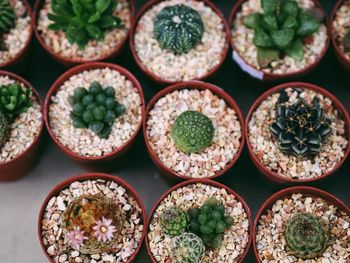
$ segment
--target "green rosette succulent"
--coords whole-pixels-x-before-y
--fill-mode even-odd
[[[176,54],[182,54],[188,52],[200,43],[204,32],[204,25],[200,14],[192,8],[183,4],[179,4],[172,6],[168,6],[162,9],[160,13],[156,17],[154,21],[154,33],[155,37],[159,43],[161,48],[170,50]]]
[[[9,130],[9,124],[7,119],[5,115],[0,109],[0,148],[4,145],[8,138]]]
[[[96,40],[100,41],[104,39],[105,33],[111,29],[121,27],[122,23],[121,19],[113,15],[113,13],[117,6],[117,0],[52,0],[52,13],[48,14],[48,18],[54,22],[49,27],[50,30],[62,30],[65,34],[69,42],[72,44],[76,43],[80,49],[84,49],[87,44],[90,40]]]
[[[173,261],[171,262],[176,263],[200,263],[203,256],[205,251],[205,247],[202,241],[199,237],[192,233],[184,233],[174,238],[171,251],[172,251],[171,257]]]
[[[206,148],[211,145],[214,136],[215,130],[211,120],[205,115],[199,112],[190,110],[182,113],[177,117],[172,127],[171,135],[177,148],[182,151],[186,153],[194,153],[203,151]]]
[[[160,219],[160,224],[162,231],[168,235],[173,236],[177,236],[184,232],[186,230],[188,221],[187,213],[179,208],[177,207],[172,207],[167,209],[161,214]]]
[[[349,28],[346,33],[343,41],[343,44],[345,52],[350,52],[350,28]]]
[[[10,0],[0,0],[0,36],[1,36],[5,33],[7,33],[15,26],[16,16],[14,12],[14,10],[9,1]]]
[[[261,0],[261,4],[263,9],[263,13],[255,13],[248,15],[243,18],[244,25],[249,28],[254,30],[254,37],[253,42],[256,47],[258,52],[257,57],[258,63],[260,67],[265,68],[269,66],[271,62],[275,61],[286,55],[298,61],[304,60],[304,47],[303,40],[314,33],[317,32],[324,17],[323,13],[319,8],[314,8],[311,10],[302,10],[301,8],[295,0]]]
[[[287,223],[285,230],[285,237],[287,246],[291,254],[299,258],[307,259],[314,258],[321,255],[324,250],[327,246],[327,243],[329,238],[328,234],[329,228],[321,218],[316,216],[309,213],[298,213],[291,218]]]

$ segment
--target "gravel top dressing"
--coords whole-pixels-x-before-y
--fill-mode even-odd
[[[350,217],[346,212],[318,197],[309,197],[295,192],[291,197],[286,197],[275,202],[271,209],[261,216],[257,227],[256,240],[256,244],[260,260],[264,263],[272,262],[279,263],[293,262],[304,263],[345,263],[349,262],[350,256],[349,252],[350,248]],[[298,213],[310,213],[321,218],[325,223],[329,224],[329,238],[328,245],[320,256],[314,258],[306,259],[298,258],[291,254],[286,244],[286,239],[284,233],[287,221]]]
[[[32,94],[30,98],[32,103],[31,107],[29,108],[27,112],[21,113],[10,126],[10,133],[8,138],[4,145],[0,149],[0,163],[10,161],[18,156],[31,146],[35,139],[38,135],[40,131],[40,128],[43,122],[43,118],[41,110],[41,106],[34,95]],[[15,80],[11,79],[7,76],[0,76],[0,86],[9,84],[17,82]],[[22,83],[22,87],[27,88],[23,85]]]
[[[286,178],[301,179],[307,179],[319,177],[333,169],[344,156],[348,143],[346,138],[345,123],[339,112],[335,107],[331,100],[318,93],[311,90],[300,87],[302,91],[299,96],[305,99],[309,104],[316,95],[320,100],[320,104],[325,111],[325,115],[332,121],[331,125],[332,133],[327,140],[322,146],[320,153],[312,159],[303,159],[295,156],[283,154],[279,149],[277,143],[272,137],[269,129],[270,125],[275,119],[275,111],[277,102],[279,97],[279,93],[274,94],[265,99],[256,109],[253,113],[249,122],[249,142],[253,149],[254,153],[258,158],[263,166],[275,173]],[[286,89],[289,96],[289,103],[292,104],[296,102],[298,98],[298,94],[293,88]]]
[[[350,27],[350,1],[347,0],[342,4],[336,14],[333,22],[334,32],[338,46],[344,53],[349,60],[350,58],[350,51],[345,51],[343,43],[345,36],[347,32]]]
[[[157,262],[172,262],[170,257],[172,252],[171,247],[172,240],[169,236],[165,236],[161,230],[159,219],[160,215],[166,208],[176,206],[186,211],[191,208],[202,206],[209,198],[213,197],[222,202],[226,210],[226,213],[233,218],[233,226],[224,232],[221,248],[216,250],[206,250],[201,262],[213,263],[232,262],[236,262],[244,252],[249,242],[249,222],[247,214],[242,204],[238,201],[234,195],[230,194],[224,189],[219,188],[201,183],[197,183],[182,187],[170,193],[160,204],[153,215],[150,223],[148,236],[149,244],[152,254]]]
[[[134,37],[134,43],[137,54],[143,65],[151,72],[163,80],[174,82],[181,81],[185,81],[202,78],[212,69],[219,64],[222,59],[226,41],[226,33],[223,21],[210,7],[206,6],[204,2],[199,1],[179,0],[167,0],[156,4],[144,13],[138,22]],[[183,4],[192,8],[197,11],[200,15],[204,24],[204,33],[201,42],[187,53],[179,54],[175,54],[168,50],[161,48],[158,41],[154,36],[154,19],[164,7],[173,6],[178,4]]]
[[[234,159],[240,147],[240,142],[242,134],[241,127],[236,112],[227,105],[225,101],[214,94],[209,90],[184,89],[179,91],[173,91],[157,101],[147,117],[147,134],[149,138],[151,147],[157,156],[164,165],[179,174],[187,177],[202,178],[213,176],[218,172],[225,168],[228,163]],[[215,131],[211,145],[199,153],[186,153],[179,150],[176,146],[171,136],[171,131],[174,121],[179,115],[188,110],[192,110],[200,112],[204,114],[212,120]]]
[[[108,68],[89,70],[74,75],[64,82],[55,95],[52,96],[48,114],[51,128],[56,137],[62,145],[80,156],[102,156],[110,153],[123,146],[132,136],[136,131],[142,119],[142,104],[141,97],[137,89],[133,86],[132,82],[115,70]],[[110,86],[114,88],[116,93],[116,100],[121,103],[126,107],[126,112],[120,118],[116,119],[113,124],[111,133],[107,139],[103,139],[99,137],[89,129],[78,129],[73,126],[70,116],[72,108],[68,101],[68,97],[72,95],[77,87],[83,87],[87,88],[93,81],[98,81],[104,87]]]

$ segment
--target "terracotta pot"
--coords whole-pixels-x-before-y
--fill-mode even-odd
[[[145,228],[147,232],[145,240],[148,253],[152,263],[158,263],[154,257],[150,249],[148,235],[150,222],[151,222],[153,215],[157,208],[164,199],[170,194],[180,188],[184,187],[188,185],[200,183],[212,186],[219,188],[224,189],[230,194],[235,196],[238,201],[242,204],[245,211],[247,215],[249,222],[249,240],[244,252],[240,257],[234,261],[238,263],[242,263],[249,250],[251,243],[251,234],[253,233],[251,217],[251,213],[249,208],[243,198],[230,188],[224,185],[214,181],[206,179],[192,179],[187,181],[180,183],[174,186],[167,191],[160,197],[151,210],[149,217],[147,226]]]
[[[131,32],[130,31],[129,43],[132,54],[136,63],[139,67],[147,76],[158,84],[163,85],[172,84],[176,82],[163,79],[158,76],[148,69],[142,62],[139,58],[136,51],[134,44],[134,36],[138,23],[140,19],[146,11],[156,4],[164,0],[150,0],[143,6],[137,14]],[[199,0],[205,3],[205,5],[209,6],[221,19],[224,25],[226,33],[226,41],[221,60],[219,64],[213,68],[204,76],[195,80],[201,80],[206,79],[214,75],[217,71],[222,65],[227,55],[229,48],[229,28],[227,24],[226,20],[221,12],[211,1],[207,0]]]
[[[231,28],[237,13],[241,10],[241,5],[248,0],[239,0],[234,6],[231,12],[229,20],[230,36],[230,40],[233,51],[233,58],[242,70],[246,72],[253,77],[265,81],[275,81],[285,79],[291,79],[303,76],[310,72],[317,67],[326,53],[328,49],[330,41],[330,37],[328,36],[325,47],[314,63],[307,66],[306,68],[293,72],[281,74],[277,74],[265,72],[258,70],[255,66],[248,63],[244,57],[240,55],[237,48],[233,42],[232,37]],[[326,13],[318,0],[313,0],[316,6],[322,10],[325,15]],[[326,21],[323,22],[326,23]]]
[[[9,69],[17,68],[18,67],[22,65],[25,61],[30,49],[30,45],[33,33],[33,28],[30,21],[30,31],[29,36],[26,42],[24,47],[12,58],[4,63],[0,64],[0,68]],[[29,17],[32,19],[32,10],[27,0],[21,0],[25,6]]]
[[[129,71],[122,67],[117,65],[108,63],[100,62],[93,62],[76,66],[71,69],[67,71],[57,79],[51,87],[47,94],[44,105],[44,117],[46,126],[49,133],[51,137],[57,146],[67,155],[73,159],[81,164],[89,166],[90,165],[101,165],[110,164],[129,150],[134,142],[139,131],[140,131],[145,114],[145,106],[144,97],[141,85],[138,81]],[[82,156],[72,151],[60,143],[55,134],[52,130],[50,125],[49,112],[49,107],[51,103],[51,98],[57,91],[65,81],[66,81],[72,76],[84,71],[94,69],[99,69],[101,68],[109,68],[119,72],[132,82],[134,86],[138,91],[140,95],[141,101],[141,120],[135,132],[126,143],[120,147],[116,149],[110,153],[102,156]]]
[[[345,151],[344,156],[331,171],[327,172],[320,176],[315,178],[305,179],[297,179],[287,178],[277,174],[277,173],[271,171],[261,164],[258,158],[254,153],[253,149],[249,142],[249,122],[252,115],[256,109],[265,99],[273,94],[277,93],[282,90],[289,87],[299,87],[309,89],[321,94],[327,98],[331,100],[335,107],[343,118],[345,123],[346,133],[346,138],[350,143],[350,118],[348,113],[340,101],[332,94],[326,90],[318,86],[309,83],[299,82],[291,82],[276,86],[263,93],[254,103],[251,107],[247,115],[245,125],[246,125],[245,136],[246,137],[249,154],[253,162],[260,172],[265,175],[268,179],[281,184],[309,183],[321,180],[326,178],[333,174],[344,163],[348,156],[350,151],[350,144],[349,142],[347,148]]]
[[[44,122],[43,120],[37,135],[30,146],[26,148],[27,149],[18,155],[18,156],[11,160],[6,162],[0,162],[0,181],[10,181],[15,180],[23,176],[29,172],[34,165],[37,159],[38,155],[38,148],[40,143],[40,139],[43,132]],[[0,76],[7,76],[12,79],[18,82],[22,83],[27,87],[31,89],[39,104],[42,105],[40,97],[38,93],[31,85],[31,84],[22,78],[12,73],[5,71],[0,71]]]
[[[143,224],[146,224],[147,220],[144,204],[134,188],[125,181],[119,177],[101,173],[86,173],[80,175],[71,177],[63,181],[57,185],[49,192],[44,201],[41,207],[38,219],[38,234],[39,242],[44,253],[50,262],[55,263],[55,262],[47,252],[42,240],[41,234],[42,220],[44,213],[46,207],[51,198],[56,195],[62,190],[68,187],[72,183],[76,181],[81,181],[101,179],[108,181],[112,181],[125,188],[129,195],[134,197],[137,202],[140,206],[142,210],[142,218]],[[126,262],[129,263],[133,262],[139,251],[143,242],[146,232],[146,228],[144,227],[141,239],[134,253]]]
[[[38,41],[45,51],[55,60],[62,65],[66,67],[70,67],[79,64],[91,62],[103,61],[107,60],[108,61],[113,61],[121,52],[128,38],[128,34],[120,41],[118,45],[113,48],[109,53],[96,59],[84,60],[83,61],[79,59],[63,57],[55,53],[50,47],[46,45],[41,35],[37,29],[37,20],[41,9],[45,1],[46,0],[36,0],[34,7],[32,22],[32,27],[34,31],[36,37]],[[133,24],[133,18],[135,9],[133,0],[128,0],[130,4],[130,28]]]
[[[146,116],[143,123],[143,132],[147,150],[151,158],[156,165],[162,172],[164,174],[168,176],[172,179],[192,179],[189,177],[183,176],[172,170],[163,164],[152,148],[149,142],[149,138],[147,132],[147,120],[149,112],[153,109],[154,105],[159,99],[172,92],[176,90],[188,89],[209,90],[220,98],[225,100],[225,101],[229,107],[235,110],[237,116],[240,123],[241,128],[242,136],[240,140],[240,146],[234,158],[228,163],[224,169],[218,172],[213,176],[208,177],[205,179],[213,179],[218,177],[224,174],[236,163],[240,156],[243,149],[245,137],[244,139],[244,119],[241,111],[238,105],[232,97],[221,88],[212,84],[199,81],[190,81],[188,82],[183,82],[172,85],[163,89],[154,96],[148,104],[146,110]]]
[[[340,200],[336,197],[327,192],[324,191],[317,188],[310,187],[304,186],[296,186],[294,187],[286,188],[274,194],[266,200],[260,208],[255,218],[254,222],[253,231],[253,235],[252,239],[255,258],[257,263],[262,263],[259,257],[259,254],[257,248],[256,241],[257,229],[259,224],[259,220],[262,215],[266,214],[267,210],[271,209],[275,202],[280,199],[292,196],[295,193],[300,193],[307,196],[312,197],[319,197],[323,199],[331,204],[336,206],[350,215],[350,209]]]
[[[340,48],[338,43],[337,42],[336,38],[336,34],[335,30],[333,26],[333,22],[335,18],[337,12],[344,2],[344,0],[338,0],[332,12],[328,22],[329,30],[332,40],[333,45],[334,47],[335,53],[338,59],[343,66],[346,70],[350,71],[350,59],[346,57],[344,53]]]

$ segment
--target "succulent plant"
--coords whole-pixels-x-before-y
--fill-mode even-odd
[[[113,15],[113,13],[117,5],[117,0],[52,0],[52,9],[53,13],[48,14],[49,19],[54,22],[49,27],[50,30],[62,30],[71,44],[75,43],[82,49],[84,49],[87,43],[91,40],[104,40],[105,32],[114,28],[120,27],[122,23],[120,18]]]
[[[288,105],[287,102],[289,99],[285,89],[280,94],[279,101],[276,108],[276,121],[270,125],[270,130],[273,137],[277,140],[279,149],[281,152],[299,157],[312,158],[320,152],[322,144],[324,143],[333,130],[330,128],[331,121],[325,117],[324,110],[320,105],[318,97],[314,97],[312,105],[308,105],[304,99],[300,98],[297,102],[292,105]]]
[[[344,49],[346,52],[350,52],[350,28],[349,28],[346,33],[343,41]]]
[[[204,255],[205,247],[202,240],[199,237],[192,233],[184,233],[179,236],[175,237],[172,244],[172,262],[177,263],[199,263]]]
[[[94,81],[90,86],[88,90],[82,87],[76,88],[74,91],[74,95],[68,97],[68,101],[73,108],[70,116],[73,122],[73,126],[76,128],[88,128],[101,138],[106,139],[108,138],[112,130],[112,126],[116,119],[125,113],[125,106],[119,103],[115,99],[115,91],[113,87],[108,87],[103,89],[99,82]]]
[[[177,117],[172,127],[171,135],[177,148],[182,151],[186,153],[194,153],[203,151],[206,148],[211,145],[215,130],[211,120],[205,115],[199,112],[190,110],[182,113]]]
[[[208,199],[202,207],[198,208],[192,208],[188,210],[188,213],[190,218],[189,227],[189,231],[197,235],[201,238],[205,245],[211,248],[216,249],[221,246],[224,232],[233,225],[233,218],[225,214],[225,208],[223,204],[219,202],[216,198],[212,197],[213,198]]]
[[[0,0],[0,36],[1,36],[5,33],[7,33],[15,26],[16,16],[12,7],[9,0]]]
[[[21,113],[26,112],[31,105],[31,98],[30,100],[31,91],[29,88],[25,88],[20,84],[15,83],[11,84],[5,85],[0,86],[0,109],[7,117],[10,122],[13,122]]]
[[[83,195],[73,200],[67,207],[62,216],[63,226],[70,245],[74,249],[78,250],[84,254],[91,254],[107,252],[112,248],[114,244],[122,238],[121,234],[124,223],[124,214],[115,201],[101,194],[94,195]]]
[[[287,55],[298,61],[304,60],[304,50],[303,39],[311,35],[318,30],[323,19],[324,15],[321,9],[315,8],[311,10],[302,10],[296,0],[261,0],[261,4],[263,9],[263,13],[255,13],[248,15],[243,18],[243,22],[246,27],[254,30],[254,37],[253,42],[256,47],[258,52],[257,57],[258,63],[260,67],[264,68],[269,66],[271,62],[279,60],[281,56]]]
[[[192,8],[183,4],[176,4],[178,5],[168,6],[162,9],[160,13],[156,17],[154,21],[154,33],[155,37],[159,43],[161,48],[170,50],[176,54],[180,54],[188,52],[201,42],[204,30],[204,25],[200,14]]]
[[[298,213],[291,218],[287,223],[285,230],[285,237],[287,246],[291,253],[292,254],[297,257],[306,259],[310,258],[314,258],[322,254],[322,253],[327,246],[327,243],[329,238],[328,234],[329,228],[325,222],[323,222],[321,218],[309,213]]]
[[[7,118],[0,109],[0,148],[4,145],[7,140],[9,132],[9,124]]]
[[[160,225],[164,233],[165,233],[171,236],[177,236],[184,232],[186,230],[188,221],[187,213],[179,208],[177,207],[170,207],[163,212],[160,217]]]

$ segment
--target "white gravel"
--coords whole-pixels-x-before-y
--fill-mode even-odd
[[[134,43],[136,52],[143,65],[151,72],[163,80],[173,82],[199,79],[205,76],[208,72],[219,64],[223,56],[227,34],[225,30],[224,24],[220,17],[209,7],[202,1],[184,0],[167,0],[155,5],[144,13],[137,24],[134,37]],[[158,42],[154,37],[153,22],[156,16],[164,7],[176,5],[177,4],[184,4],[194,9],[200,13],[204,24],[205,30],[202,38],[202,42],[186,54],[175,55],[170,51],[161,48]]]
[[[249,220],[246,212],[242,204],[237,200],[235,196],[222,189],[206,184],[197,183],[185,186],[170,193],[159,205],[152,216],[149,226],[148,239],[151,252],[157,262],[168,263],[172,262],[170,258],[171,238],[162,232],[159,222],[159,217],[166,208],[174,206],[178,207],[186,211],[193,207],[201,207],[209,198],[213,197],[222,202],[226,209],[226,213],[232,217],[234,221],[233,226],[229,229],[225,231],[221,248],[217,250],[207,250],[201,262],[206,263],[221,263],[226,262],[235,263],[244,252],[249,242]]]
[[[337,12],[333,21],[334,32],[336,40],[337,43],[339,47],[344,53],[349,60],[350,60],[350,52],[345,52],[343,44],[343,41],[346,33],[350,27],[350,1],[347,0],[342,4]]]
[[[346,138],[345,123],[342,117],[330,99],[311,90],[300,87],[304,90],[300,94],[309,104],[316,95],[320,99],[320,103],[324,109],[326,117],[332,120],[332,133],[322,147],[321,151],[314,159],[306,160],[296,158],[298,157],[283,154],[278,148],[277,142],[273,139],[269,128],[270,124],[275,121],[275,107],[279,97],[279,93],[274,94],[263,101],[252,114],[248,127],[249,137],[248,143],[250,143],[254,153],[264,167],[279,175],[287,178],[300,179],[306,179],[315,178],[331,171],[344,156],[348,143]],[[290,97],[289,103],[292,104],[297,101],[297,92],[291,88],[285,89]]]
[[[48,114],[51,128],[56,137],[62,145],[80,156],[102,156],[110,153],[121,147],[128,142],[132,135],[136,132],[137,128],[142,120],[142,101],[139,92],[132,82],[122,75],[117,71],[110,68],[104,68],[85,71],[72,76],[61,85],[56,94],[52,96]],[[69,95],[73,95],[74,91],[77,87],[83,87],[88,88],[93,81],[98,81],[103,87],[112,86],[116,92],[116,100],[126,107],[126,112],[120,117],[116,119],[112,127],[112,131],[108,139],[102,139],[88,129],[78,129],[73,127],[70,115],[72,108],[67,99]]]
[[[333,205],[318,197],[311,197],[298,193],[294,193],[291,197],[287,197],[276,201],[272,208],[265,213],[259,220],[256,237],[256,244],[259,256],[262,263],[348,263],[350,260],[350,215]],[[321,256],[313,259],[301,259],[289,254],[286,245],[284,234],[284,228],[287,221],[295,214],[300,213],[307,212],[321,217],[326,222],[330,224],[330,243]]]
[[[41,125],[43,124],[43,118],[40,104],[36,97],[32,93],[31,97],[32,105],[26,113],[21,113],[11,125],[11,131],[9,137],[7,141],[0,149],[0,166],[1,163],[10,161],[18,156],[31,146],[35,139],[39,134]],[[15,80],[11,79],[7,76],[0,76],[0,86],[9,84],[17,82]],[[26,87],[21,83],[24,88],[29,88]]]
[[[224,100],[220,98],[209,90],[185,89],[178,91],[173,91],[157,101],[147,117],[147,133],[150,145],[156,155],[164,165],[180,175],[196,178],[213,176],[218,172],[224,169],[228,163],[234,159],[240,147],[240,142],[242,135],[241,127],[235,110],[229,107]],[[201,112],[211,119],[215,128],[215,132],[212,144],[200,153],[195,153],[187,154],[177,149],[171,136],[171,129],[174,122],[181,113],[188,110],[193,110]]]

